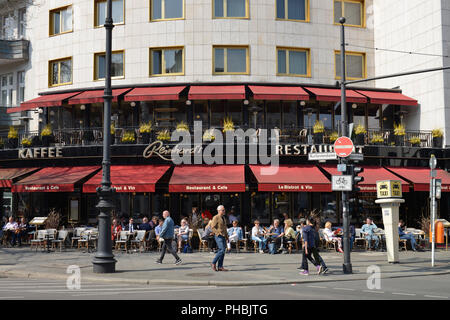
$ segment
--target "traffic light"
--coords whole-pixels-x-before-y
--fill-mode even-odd
[[[347,165],[347,174],[352,176],[352,180],[353,192],[359,192],[360,190],[360,188],[358,188],[358,183],[360,183],[364,181],[364,177],[358,175],[364,172],[364,168],[355,166],[356,165]]]

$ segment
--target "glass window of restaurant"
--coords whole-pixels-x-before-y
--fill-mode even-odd
[[[180,194],[180,206],[181,216],[184,216],[189,217],[192,213],[192,207],[196,206],[197,207],[201,210],[200,206],[199,208],[200,198],[200,194],[196,193],[188,193],[184,194]]]
[[[302,218],[306,218],[308,216],[309,212],[309,197],[308,193],[302,192],[297,192],[292,194],[293,200],[293,206],[294,218],[296,218],[295,222],[298,223],[298,218],[300,214]]]
[[[281,128],[281,112],[280,103],[278,102],[267,102],[266,107],[267,127],[269,129],[277,128]]]
[[[381,105],[373,105],[369,104],[368,107],[368,129],[377,130],[381,128],[380,113],[381,109]]]
[[[262,225],[270,225],[270,194],[267,192],[253,192],[251,196],[251,225],[253,225],[253,220],[258,219]]]
[[[230,101],[227,101],[227,117],[231,117],[235,127],[237,128],[241,126],[243,122],[242,103],[241,101],[232,100],[228,100]]]
[[[172,104],[173,112],[172,112],[174,120],[176,123],[177,124],[181,122],[181,121],[186,122],[187,120],[187,118],[186,105],[184,101],[172,101]]]
[[[137,218],[141,218],[145,216],[149,217],[150,211],[150,194],[146,193],[139,193],[137,194],[133,194],[132,205],[133,205],[132,209],[133,217]]]
[[[103,105],[101,104],[92,104],[90,108],[90,126],[93,128],[102,128],[103,126]]]
[[[256,114],[255,113],[249,112],[249,126],[253,128],[255,127],[255,116],[256,116],[256,129],[260,128],[264,128],[264,118],[265,120],[264,113],[264,102],[262,101],[255,101],[255,103],[250,103],[250,105],[248,106],[243,106],[246,108],[250,107],[253,105],[255,105],[260,108],[260,112],[259,110]]]
[[[351,107],[353,118],[353,124],[354,122],[355,126],[360,125],[364,126],[367,130],[366,117],[366,105],[352,104]]]
[[[222,203],[225,207],[227,215],[228,213],[229,215],[232,211],[235,217],[237,217],[239,222],[241,223],[242,221],[241,208],[241,197],[239,193],[226,193],[222,194]]]
[[[203,129],[205,129],[209,127],[208,106],[208,102],[206,101],[196,101],[193,103],[194,121],[201,121]]]
[[[282,103],[283,109],[283,128],[286,129],[296,129],[297,127],[297,116],[298,106],[296,101],[290,101],[288,102],[284,102]]]
[[[320,209],[322,213],[322,221],[324,224],[327,220],[334,224],[338,223],[340,220],[338,216],[339,212],[336,199],[337,193],[333,192],[331,193],[322,193],[320,194],[321,198],[320,200],[321,204]]]
[[[332,129],[333,125],[332,124],[332,106],[330,105],[321,105],[319,108],[319,119],[324,125],[325,129]]]
[[[219,100],[220,101],[215,100],[214,101],[210,101],[210,111],[211,127],[219,128],[223,127],[223,121],[225,117],[225,101]]]
[[[286,214],[290,215],[290,198],[289,193],[285,192],[274,192],[272,195],[273,199],[272,204],[272,223],[273,219],[278,219],[282,218],[283,213],[288,213]]]

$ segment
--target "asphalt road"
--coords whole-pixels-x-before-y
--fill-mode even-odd
[[[152,300],[181,300],[185,299],[202,300],[252,300],[265,299],[296,300],[313,299],[323,300],[332,299],[365,300],[369,299],[428,300],[450,300],[450,275],[441,275],[410,278],[382,279],[380,289],[369,290],[365,281],[349,281],[288,285],[245,287],[225,287],[163,286],[142,286],[126,284],[90,283],[81,282],[80,290],[68,290],[65,281],[37,279],[0,278],[0,300],[18,300],[23,299],[42,300],[73,300],[86,299],[90,300],[101,299],[112,300],[117,299],[124,300],[128,299],[133,300],[147,299]]]

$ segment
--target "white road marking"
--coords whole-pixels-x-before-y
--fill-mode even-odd
[[[449,299],[448,297],[442,296],[427,295],[424,295],[424,297],[432,298],[445,299]]]
[[[134,291],[125,291],[125,290],[118,292],[110,293],[101,293],[102,295],[105,294],[111,295],[112,294],[133,294],[140,293],[138,294],[151,293],[161,293],[176,292],[195,291],[199,291],[207,289],[208,290],[217,290],[217,288],[212,288],[207,288],[187,289],[181,290],[177,289],[163,290],[150,290],[137,292],[133,290]],[[98,291],[97,293],[86,293],[74,294],[71,296],[84,296],[99,295]]]
[[[410,293],[392,293],[393,295],[397,295],[412,296],[416,296],[416,294]]]
[[[24,296],[20,296],[6,297],[1,297],[0,295],[0,300],[3,299],[24,299]]]
[[[382,294],[386,292],[382,291],[379,291],[371,290],[363,290],[363,292],[374,293],[382,293]]]
[[[334,288],[332,289],[337,290],[352,291],[357,291],[355,289],[345,288]]]
[[[314,286],[311,285],[307,287],[314,288],[326,289],[328,287],[320,286]]]

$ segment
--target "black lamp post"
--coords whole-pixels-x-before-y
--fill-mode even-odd
[[[111,227],[110,215],[111,211],[114,207],[113,198],[115,191],[111,186],[110,172],[111,160],[111,135],[110,131],[111,121],[111,106],[112,100],[111,77],[112,34],[113,25],[112,14],[112,0],[107,0],[107,12],[104,26],[106,30],[106,49],[105,56],[106,70],[105,79],[104,102],[104,113],[103,156],[102,167],[103,173],[102,178],[101,187],[97,188],[97,193],[100,199],[97,207],[100,211],[98,226],[99,230],[98,249],[93,261],[93,273],[111,273],[115,272],[115,267],[116,261],[112,252]]]

